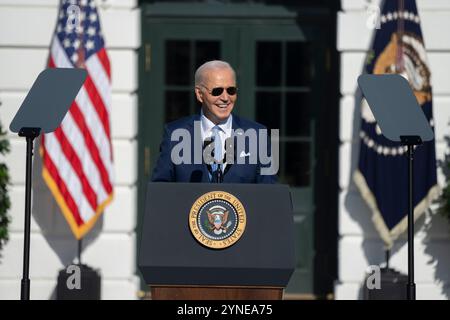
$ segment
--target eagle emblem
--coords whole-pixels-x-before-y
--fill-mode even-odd
[[[210,224],[209,228],[217,235],[219,235],[223,233],[226,233],[228,228],[231,224],[231,221],[228,221],[228,217],[229,211],[225,208],[221,206],[218,205],[213,207],[206,211],[208,219],[208,220]]]
[[[246,213],[243,205],[237,197],[225,191],[210,191],[200,196],[192,205],[189,215],[189,226],[191,233],[197,241],[206,247],[213,249],[222,249],[230,247],[239,240],[244,233],[246,225]]]
[[[398,73],[408,80],[419,104],[422,105],[426,102],[431,101],[432,96],[431,91],[431,74],[428,62],[426,58],[426,51],[422,39],[412,33],[405,32],[400,35],[396,33],[392,34],[390,43],[384,49],[375,63],[373,73],[376,74],[385,74]],[[398,71],[396,65],[400,39],[402,44],[402,57],[403,64]]]

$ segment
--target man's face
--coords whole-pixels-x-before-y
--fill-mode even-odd
[[[226,89],[230,87],[236,87],[236,83],[233,71],[227,68],[221,68],[219,69],[210,69],[205,71],[202,85],[198,85],[195,89],[197,100],[202,103],[203,114],[214,123],[216,124],[227,119],[232,111],[238,94],[229,95]],[[224,88],[223,92],[218,96],[212,96],[211,91],[215,88]]]

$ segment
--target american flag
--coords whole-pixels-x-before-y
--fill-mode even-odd
[[[53,68],[85,68],[89,75],[60,126],[56,131],[41,136],[41,153],[43,164],[42,175],[77,239],[82,238],[90,229],[112,199],[114,178],[110,123],[111,105],[111,69],[100,27],[99,15],[94,0],[62,0],[59,9],[56,30],[52,41],[48,67]]]

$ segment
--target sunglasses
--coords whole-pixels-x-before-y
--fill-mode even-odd
[[[222,91],[226,90],[227,94],[231,96],[234,96],[237,92],[237,88],[233,86],[231,87],[226,88],[226,89],[222,87],[216,87],[211,90],[210,90],[205,86],[202,85],[203,87],[207,89],[209,93],[213,96],[219,96],[224,92]]]

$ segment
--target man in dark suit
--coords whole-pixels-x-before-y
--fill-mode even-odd
[[[183,182],[215,182],[234,183],[275,183],[277,179],[276,174],[267,174],[268,163],[262,163],[259,154],[260,147],[259,134],[253,135],[253,139],[245,139],[241,149],[236,150],[236,134],[247,137],[246,132],[258,132],[266,128],[258,123],[238,117],[232,113],[237,96],[236,79],[235,72],[227,62],[215,60],[207,62],[198,68],[195,74],[195,92],[197,100],[202,104],[201,113],[166,124],[163,139],[160,148],[160,155],[152,176],[152,181]],[[205,149],[212,140],[213,146],[212,161],[204,161]],[[183,137],[185,149],[180,149],[180,141],[173,139]],[[267,154],[270,155],[270,143],[267,138]]]

